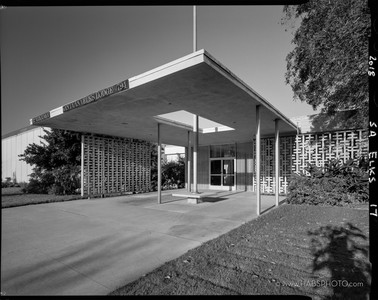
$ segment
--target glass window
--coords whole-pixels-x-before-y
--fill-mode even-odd
[[[217,145],[213,146],[211,146],[210,149],[210,156],[211,158],[215,158],[222,157],[223,153],[222,155],[222,150],[221,146]]]
[[[211,174],[221,174],[221,162],[223,161],[219,160],[214,160],[212,161],[211,162]]]
[[[220,186],[221,184],[221,176],[219,175],[217,176],[211,176],[211,185]]]
[[[231,144],[227,145],[216,145],[210,146],[210,158],[230,157],[235,157],[235,146],[234,144]]]
[[[223,178],[223,185],[226,186],[233,186],[234,184],[234,175],[224,175]]]
[[[231,145],[224,145],[223,152],[223,157],[235,157],[235,145],[233,144],[229,144]]]
[[[234,161],[232,160],[223,160],[223,174],[234,174]]]

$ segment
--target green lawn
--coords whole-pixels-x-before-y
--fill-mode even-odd
[[[60,195],[38,194],[23,194],[20,187],[11,187],[9,188],[2,188],[1,207],[5,208],[37,204],[68,201],[82,199],[87,199],[87,197],[82,197],[79,195]],[[140,204],[150,201],[148,198],[142,199],[138,197],[137,199],[130,198],[129,203],[133,202]],[[132,195],[129,193],[115,193],[111,194],[105,195],[105,197],[114,197]],[[177,197],[172,197],[168,195],[164,195],[166,201],[168,200],[177,199]],[[155,193],[153,192],[148,192],[144,193],[138,193],[140,194],[144,194],[148,196],[149,193]],[[92,198],[100,197],[100,195],[93,195]],[[166,190],[162,192],[169,192],[173,190]]]
[[[24,194],[21,192],[21,188],[13,187],[11,188],[2,188],[1,207],[5,208],[28,205],[54,202],[58,202],[74,200],[81,199],[81,195],[62,195],[36,194]]]
[[[20,195],[24,193],[22,192],[20,187],[8,187],[6,188],[2,188],[1,191],[2,196],[13,195]]]
[[[190,295],[207,294],[236,294],[297,295],[304,295],[317,299],[366,299],[366,295],[369,291],[370,275],[370,265],[368,259],[369,240],[368,235],[368,205],[363,209],[285,204],[226,234],[189,251],[179,258],[169,262],[141,278],[114,291],[110,295],[159,295],[186,294]]]

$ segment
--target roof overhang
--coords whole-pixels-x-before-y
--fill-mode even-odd
[[[281,135],[296,134],[296,125],[274,107],[267,101],[204,50],[201,50],[134,77],[130,78],[110,87],[31,119],[31,124],[74,131],[140,139],[155,142],[157,141],[157,122],[161,123],[161,135],[163,143],[182,146],[187,146],[187,131],[193,128],[181,122],[171,122],[157,116],[177,111],[183,110],[234,129],[229,131],[199,132],[199,145],[222,144],[251,141],[256,131],[256,106],[260,104],[261,130],[261,136],[270,136],[274,134],[276,118],[280,120],[279,125]]]

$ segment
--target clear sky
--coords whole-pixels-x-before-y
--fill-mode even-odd
[[[29,119],[43,113],[166,63],[191,53],[193,48],[193,31],[192,6],[133,6],[109,7],[8,7],[0,11],[1,73],[1,115],[2,135],[29,125]],[[290,86],[285,85],[284,76],[286,69],[285,57],[293,47],[291,43],[292,35],[279,23],[282,16],[282,6],[197,6],[197,49],[205,49],[218,60],[288,117],[315,113],[310,105],[293,101],[293,94]]]

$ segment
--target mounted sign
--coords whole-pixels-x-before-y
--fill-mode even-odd
[[[47,112],[34,118],[32,118],[32,125],[36,123],[45,119],[51,118],[50,117],[50,112]]]
[[[128,80],[126,80],[115,85],[110,87],[91,94],[91,95],[87,96],[76,101],[70,103],[63,106],[63,112],[65,112],[84,105],[94,102],[105,97],[127,89],[129,88],[129,84]]]
[[[85,97],[70,103],[63,106],[63,113],[71,110],[85,105],[106,97],[121,91],[127,90],[129,87],[129,83],[128,79],[117,84],[99,91],[91,94]],[[31,125],[34,125],[39,122],[49,118],[52,117],[50,113],[51,112],[47,112],[43,114],[31,119]],[[62,113],[62,111],[61,110],[58,114]]]

